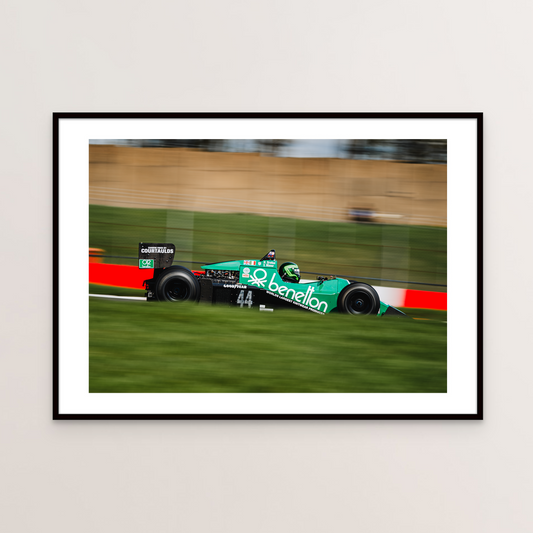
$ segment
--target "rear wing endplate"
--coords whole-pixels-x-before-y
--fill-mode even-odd
[[[139,251],[138,256],[140,269],[163,268],[170,267],[173,263],[175,251],[175,246],[171,243],[139,243]]]

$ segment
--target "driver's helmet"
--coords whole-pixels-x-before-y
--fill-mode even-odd
[[[279,270],[280,275],[283,281],[288,282],[295,283],[299,283],[300,279],[301,279],[300,272],[298,265],[292,262],[287,262],[282,264]]]

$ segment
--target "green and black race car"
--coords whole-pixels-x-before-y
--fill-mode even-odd
[[[335,277],[318,277],[316,281],[301,280],[299,268],[295,263],[287,262],[278,267],[275,250],[271,250],[259,260],[235,260],[203,265],[202,270],[191,271],[181,266],[173,266],[175,246],[169,243],[139,243],[139,269],[153,269],[153,277],[144,281],[147,300],[178,302],[191,301],[232,305],[265,311],[272,311],[279,308],[297,308],[321,314],[340,312],[354,315],[407,316],[401,311],[381,301],[377,292],[373,287],[367,284]]]

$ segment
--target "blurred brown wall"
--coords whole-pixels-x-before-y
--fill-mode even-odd
[[[376,211],[378,222],[389,222],[445,226],[447,214],[447,165],[411,164],[379,161],[315,158],[282,158],[246,153],[205,152],[180,148],[140,148],[104,145],[90,145],[89,153],[90,169],[90,203],[128,207],[152,208],[156,207],[221,212],[250,212],[272,216],[286,216],[322,220],[347,220],[349,209],[355,207]]]

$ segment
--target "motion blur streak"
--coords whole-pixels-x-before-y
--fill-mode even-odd
[[[137,148],[118,146],[90,145],[90,173],[91,203],[127,207],[152,207],[214,212],[244,212],[265,215],[335,221],[344,221],[356,218],[373,222],[446,226],[446,192],[447,168],[445,164],[423,164],[406,162],[360,159],[271,157],[259,153],[207,152],[182,148]]]

